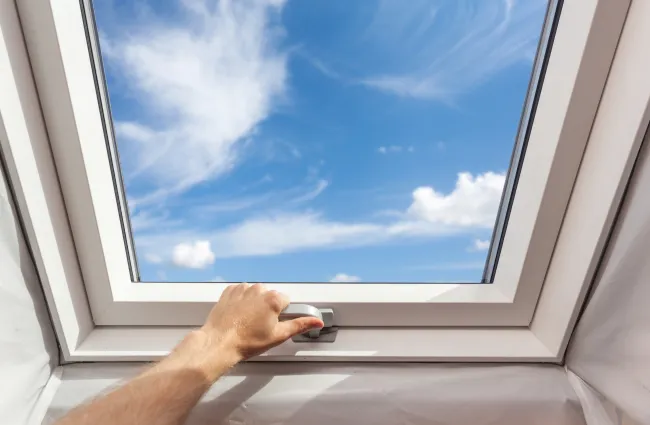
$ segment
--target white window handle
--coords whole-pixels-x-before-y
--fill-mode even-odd
[[[324,329],[314,329],[298,337],[294,337],[294,342],[306,342],[310,340],[317,340],[324,335],[330,335],[335,336],[336,330],[333,325],[334,319],[334,314],[332,309],[320,309],[307,304],[289,304],[281,313],[279,317],[280,321],[290,320],[301,317],[316,317],[323,321],[324,325]],[[330,337],[325,340],[321,342],[333,342],[334,338]]]

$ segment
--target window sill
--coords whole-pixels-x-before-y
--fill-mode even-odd
[[[253,360],[258,361],[297,361],[384,362],[538,362],[559,363],[561,358],[538,339],[534,332],[527,328],[473,329],[449,329],[352,328],[340,330],[334,343],[294,343],[290,341]],[[163,357],[193,328],[179,327],[174,328],[130,327],[96,327],[76,350],[70,353],[67,361],[152,361]]]

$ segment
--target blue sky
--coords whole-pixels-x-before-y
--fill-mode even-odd
[[[546,7],[542,0],[478,0],[468,1],[402,0],[315,1],[283,0],[178,0],[125,2],[97,0],[95,9],[141,276],[143,281],[276,281],[451,282],[480,280]]]

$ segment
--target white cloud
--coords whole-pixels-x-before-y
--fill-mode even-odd
[[[226,282],[226,279],[224,277],[220,276],[216,276],[212,279],[210,280],[213,282],[222,282],[220,283]]]
[[[417,188],[413,193],[413,202],[408,211],[412,216],[430,223],[437,223],[449,226],[472,227],[493,227],[505,180],[505,174],[500,174],[489,172],[474,177],[470,172],[459,173],[455,188],[452,192],[446,195],[436,191],[433,187],[425,186]]]
[[[120,33],[102,35],[104,53],[123,84],[131,90],[153,120],[145,122],[116,122],[117,136],[124,138],[121,143],[127,178],[143,178],[152,188],[163,187],[145,199],[151,200],[182,191],[196,184],[229,171],[238,159],[238,146],[253,135],[258,124],[270,114],[275,104],[284,94],[287,75],[287,55],[277,48],[280,30],[275,18],[285,1],[261,0],[217,1],[215,5],[203,0],[183,0],[180,12],[173,22],[160,23],[160,18],[148,16]]]
[[[344,282],[349,283],[360,282],[361,278],[357,276],[345,274],[346,273],[338,273],[329,281],[332,282]]]
[[[205,240],[199,240],[192,243],[181,243],[175,246],[173,250],[172,261],[177,266],[186,268],[201,269],[213,264],[215,260],[215,255],[212,251],[210,242]]]
[[[480,1],[470,7],[461,2],[448,2],[437,9],[427,0],[380,0],[375,17],[365,36],[380,47],[375,50],[380,51],[385,62],[383,66],[374,66],[384,71],[361,80],[367,86],[400,96],[427,99],[450,100],[456,95],[486,80],[501,70],[519,62],[530,61],[535,51],[543,20],[546,2],[541,0],[524,0]]]
[[[473,242],[472,247],[471,247],[473,251],[486,251],[490,246],[490,240],[486,240],[476,239]]]

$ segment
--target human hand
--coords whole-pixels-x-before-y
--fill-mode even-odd
[[[289,299],[284,295],[276,291],[270,291],[262,284],[251,285],[243,283],[236,285],[232,285],[226,288],[217,304],[214,306],[201,330],[208,336],[209,340],[217,341],[220,349],[231,355],[236,362],[258,355],[284,342],[294,336],[308,331],[314,328],[322,328],[325,324],[319,319],[311,317],[297,318],[292,320],[280,322],[279,318],[280,312],[289,305]]]

